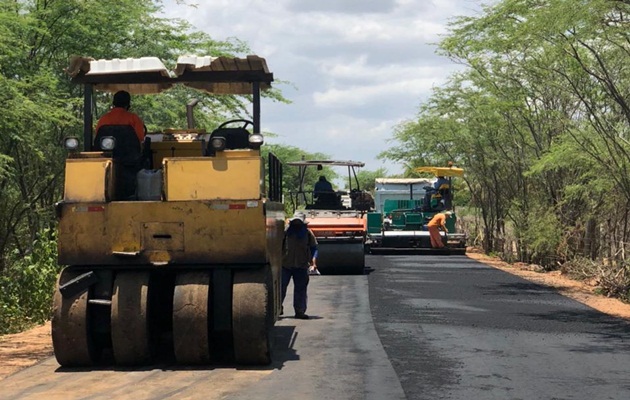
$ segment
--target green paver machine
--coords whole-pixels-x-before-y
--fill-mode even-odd
[[[454,211],[452,201],[453,197],[452,178],[464,176],[464,169],[452,167],[419,167],[416,172],[429,173],[437,178],[431,180],[422,178],[406,179],[392,179],[380,178],[376,180],[376,211],[368,214],[368,237],[366,245],[371,253],[399,252],[408,251],[422,253],[426,252],[452,254],[464,254],[466,247],[466,235],[456,230],[457,216]],[[426,225],[436,213],[446,210],[453,211],[452,217],[446,219],[448,234],[441,233],[446,249],[435,249],[431,247],[430,237]],[[408,193],[407,198],[401,198],[401,193]]]

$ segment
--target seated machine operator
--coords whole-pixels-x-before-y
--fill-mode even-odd
[[[131,98],[129,93],[125,91],[117,91],[113,97],[113,108],[99,119],[96,128],[96,139],[101,135],[112,135],[123,144],[113,149],[113,157],[122,164],[116,173],[115,184],[115,196],[117,200],[129,200],[135,198],[137,174],[143,166],[142,155],[142,146],[145,136],[145,130],[144,123],[136,114],[129,112]]]
[[[427,187],[429,188],[426,192],[424,202],[424,209],[429,210],[435,208],[441,208],[441,204],[437,204],[437,207],[433,207],[432,202],[433,197],[439,194],[444,206],[451,200],[447,197],[450,195],[450,181],[443,176],[438,176],[436,182],[434,182],[433,187]]]
[[[443,176],[438,176],[436,181],[433,186],[436,192],[439,191],[442,186],[443,185],[447,185],[445,186],[450,187],[450,183],[448,179],[447,179]]]
[[[143,142],[145,135],[144,123],[138,115],[129,111],[130,108],[131,98],[129,93],[125,91],[119,91],[114,94],[113,101],[113,108],[99,119],[95,132],[98,133],[99,127],[107,125],[128,125],[133,127],[141,144]]]
[[[314,186],[314,192],[313,196],[317,201],[319,203],[333,204],[338,202],[337,195],[334,190],[332,184],[328,181],[327,181],[326,177],[322,175],[319,179]]]

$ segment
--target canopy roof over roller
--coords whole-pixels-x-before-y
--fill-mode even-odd
[[[349,161],[331,160],[304,160],[300,161],[287,162],[286,164],[292,166],[315,166],[319,165],[326,166],[339,166],[360,167],[364,167],[365,164],[362,162],[353,161],[347,160]]]
[[[287,162],[286,165],[298,167],[299,169],[298,176],[300,180],[299,189],[298,193],[304,194],[305,190],[304,188],[307,168],[315,166],[320,171],[324,166],[329,167],[347,167],[348,173],[348,181],[349,189],[352,190],[353,186],[353,177],[355,182],[354,188],[359,189],[359,182],[357,176],[357,168],[365,167],[363,162],[347,160],[301,160],[297,161]]]
[[[410,185],[424,183],[422,184],[426,184],[430,181],[426,178],[376,178],[374,183],[381,184],[397,184]]]
[[[105,59],[96,60],[88,57],[72,57],[66,71],[72,78],[73,83],[84,85],[84,127],[83,131],[85,151],[91,151],[93,116],[93,90],[113,92],[124,90],[132,94],[156,94],[180,84],[211,94],[224,95],[252,95],[253,132],[260,133],[260,92],[269,89],[274,76],[268,69],[265,59],[255,55],[250,55],[243,58],[187,55],[179,57],[174,70],[170,71],[158,57],[149,57],[105,60]]]
[[[462,168],[452,167],[420,167],[415,169],[416,172],[423,172],[430,173],[436,176],[456,176],[461,177],[464,175],[464,171]]]
[[[101,91],[113,92],[124,90],[132,94],[149,94],[162,92],[179,83],[212,94],[253,94],[255,82],[259,85],[260,90],[270,89],[273,75],[268,69],[265,59],[252,54],[243,58],[219,57],[189,55],[179,57],[174,70],[169,71],[161,60],[156,57],[98,60],[86,57],[72,57],[67,71],[75,84],[93,84],[95,89]]]

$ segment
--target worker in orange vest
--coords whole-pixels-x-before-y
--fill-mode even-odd
[[[429,231],[431,243],[432,248],[443,248],[444,246],[439,231],[441,229],[446,233],[448,233],[448,230],[446,226],[446,219],[452,215],[452,211],[441,211],[443,212],[436,213],[427,225]]]
[[[132,126],[141,144],[143,142],[145,134],[143,121],[141,120],[139,116],[129,111],[131,103],[131,97],[129,93],[125,91],[117,91],[113,98],[113,108],[107,113],[100,118],[97,124],[95,132],[98,133],[98,129],[102,126],[107,125],[128,125]]]

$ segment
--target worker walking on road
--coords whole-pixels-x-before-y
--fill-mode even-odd
[[[450,218],[453,212],[449,211],[445,211],[436,213],[427,225],[429,231],[431,243],[432,248],[443,248],[444,246],[439,231],[442,230],[446,233],[448,233],[448,230],[446,226],[446,218]]]
[[[286,296],[287,288],[292,277],[293,278],[294,288],[293,304],[295,312],[295,318],[300,319],[309,319],[309,316],[305,313],[307,308],[307,288],[309,281],[309,266],[316,272],[317,268],[316,260],[317,258],[317,241],[315,236],[311,230],[307,227],[306,216],[303,212],[297,211],[290,220],[284,236],[283,247],[284,252],[283,261],[281,294],[283,303]]]

